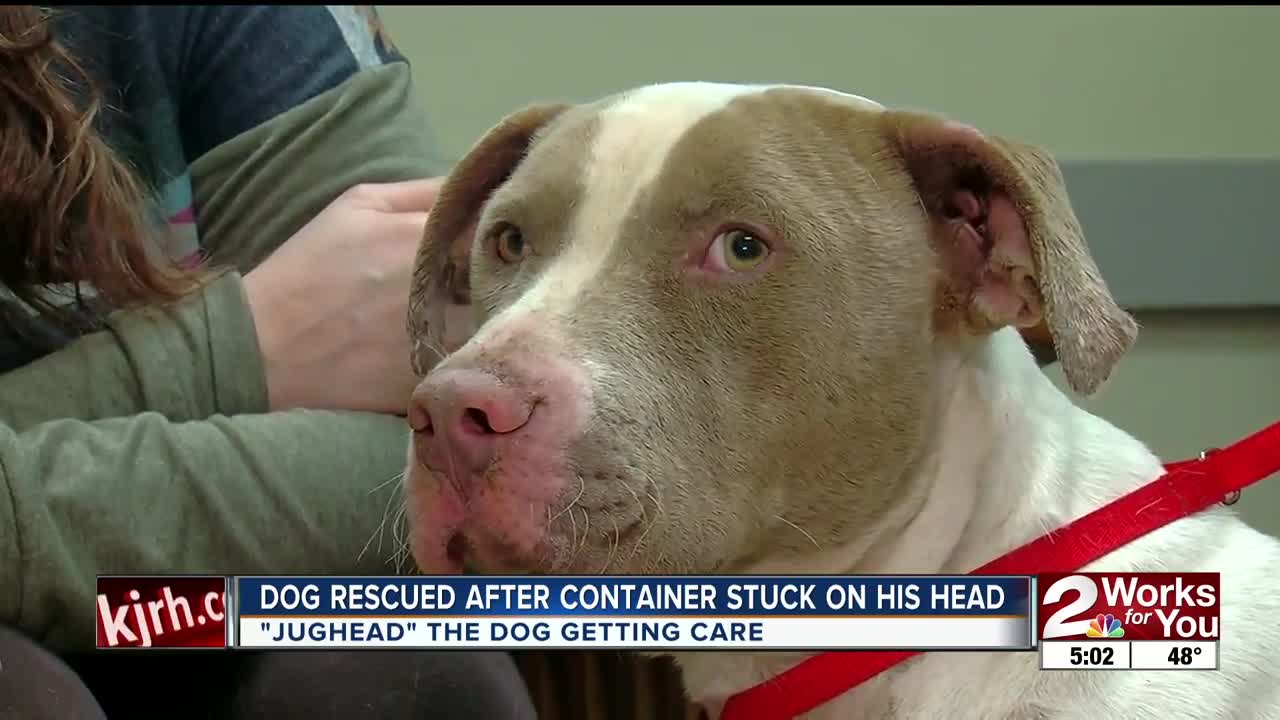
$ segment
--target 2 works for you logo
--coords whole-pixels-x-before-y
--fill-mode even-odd
[[[1043,640],[1217,640],[1219,636],[1219,573],[1076,573],[1072,574],[1049,574],[1037,576],[1037,609],[1038,637]]]

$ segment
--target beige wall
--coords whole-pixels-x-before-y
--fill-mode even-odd
[[[390,32],[415,66],[416,79],[432,114],[432,130],[446,155],[456,160],[485,129],[508,112],[530,101],[587,99],[643,83],[680,79],[798,83],[830,86],[866,95],[886,103],[940,111],[991,131],[1042,144],[1069,160],[1247,158],[1280,158],[1280,93],[1270,92],[1280,71],[1280,8],[1002,7],[622,7],[388,7],[381,8]],[[1163,315],[1146,317],[1139,345],[1102,393],[1085,404],[1145,439],[1163,456],[1191,457],[1205,445],[1222,444],[1280,417],[1280,312]],[[1246,494],[1239,507],[1247,520],[1280,534],[1280,478]]]

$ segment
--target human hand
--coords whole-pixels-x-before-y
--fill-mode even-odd
[[[407,305],[414,259],[428,216],[444,179],[435,178],[394,183],[357,185],[340,196],[245,277],[245,285],[264,360],[271,410],[301,407],[395,413],[402,413],[416,381],[410,366],[410,344],[406,326]]]

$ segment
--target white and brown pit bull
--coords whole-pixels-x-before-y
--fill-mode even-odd
[[[1161,463],[1141,441],[1073,404],[1041,371],[1018,331],[1046,327],[1071,388],[1084,395],[1097,389],[1136,337],[1136,323],[1114,303],[1087,249],[1057,166],[1046,152],[927,115],[891,110],[857,96],[804,87],[674,83],[645,87],[589,104],[536,106],[511,115],[489,132],[454,170],[430,216],[413,287],[410,323],[421,380],[408,411],[413,431],[406,478],[413,555],[426,573],[457,571],[464,564],[493,573],[964,573],[1160,475]],[[1280,718],[1280,545],[1218,507],[1152,533],[1085,570],[1222,572],[1221,673],[1041,672],[1032,653],[942,653],[919,656],[821,707],[813,718]],[[677,657],[693,700],[710,707],[798,662],[796,654],[690,653]]]

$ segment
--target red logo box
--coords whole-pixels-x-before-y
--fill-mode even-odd
[[[1037,576],[1037,631],[1040,640],[1147,640],[1214,641],[1219,639],[1220,573],[1073,573],[1069,574],[1047,574]]]
[[[116,576],[99,576],[97,580],[96,619],[96,647],[104,649],[130,648],[226,648],[226,613],[227,579],[221,576],[127,577]]]

